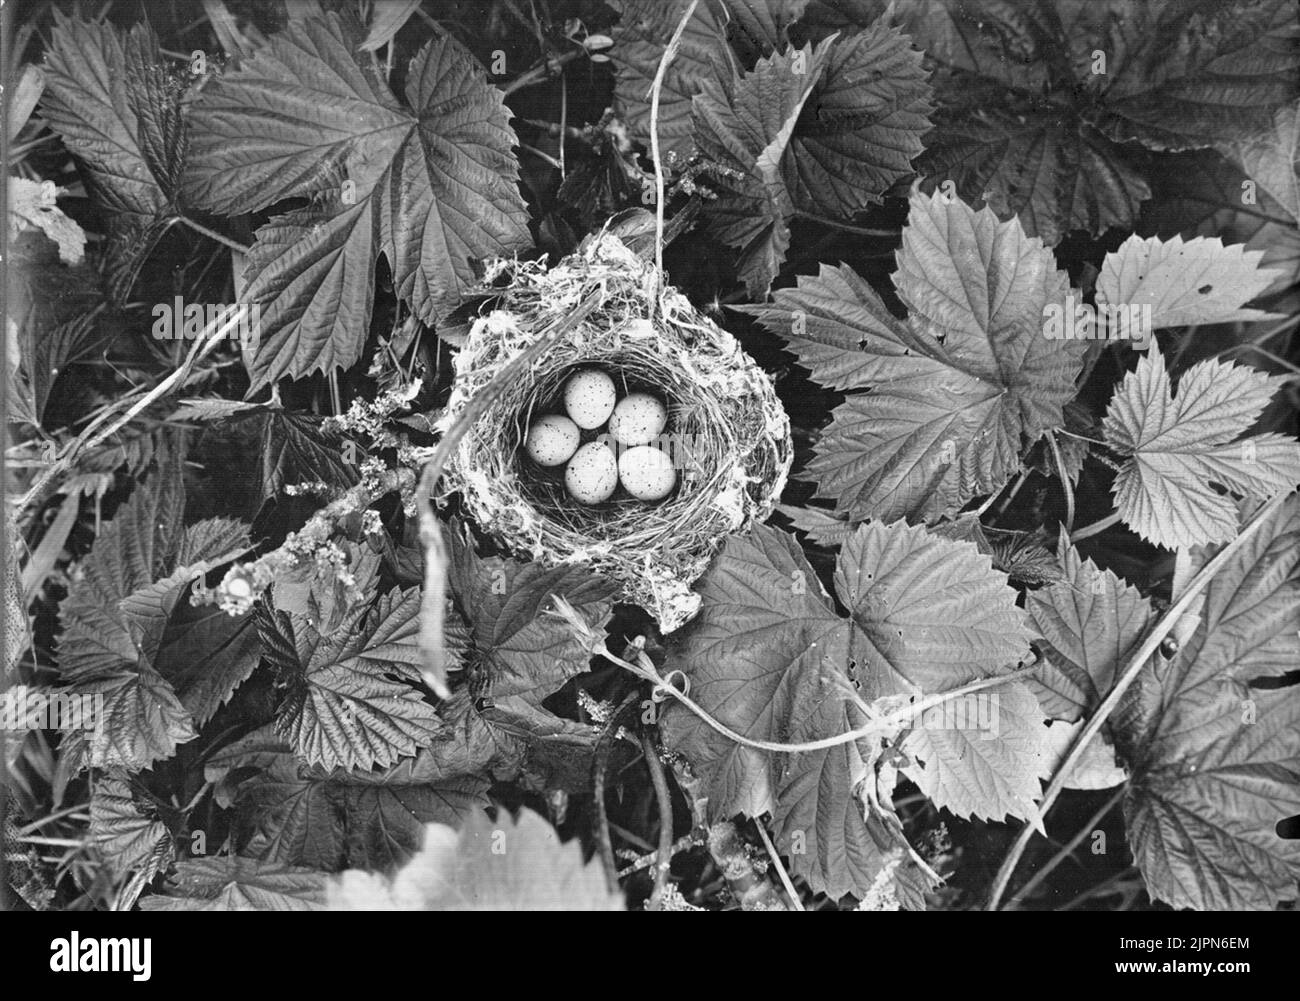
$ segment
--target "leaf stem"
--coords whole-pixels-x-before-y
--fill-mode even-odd
[[[503,95],[507,96],[517,91],[544,81],[559,73],[564,66],[585,53],[585,49],[579,48],[556,56],[548,57],[518,77],[501,88]]]
[[[1089,524],[1073,532],[1069,536],[1071,544],[1101,533],[1120,521],[1120,515],[1117,511],[1099,520]]]
[[[1054,432],[1049,429],[1046,436],[1058,473],[1065,496],[1066,506],[1066,529],[1067,533],[1073,529],[1075,514],[1075,500],[1073,486],[1065,466]]]
[[[673,814],[671,796],[663,764],[653,741],[648,733],[642,732],[641,745],[656,796],[659,814],[659,831],[657,859],[655,866],[654,888],[650,897],[648,909],[656,911],[661,908],[672,858],[671,850],[673,841]]]
[[[812,741],[793,743],[782,743],[748,738],[730,729],[660,675],[646,656],[641,659],[650,666],[635,665],[614,654],[602,643],[593,652],[655,685],[656,690],[671,696],[722,736],[745,747],[777,753],[792,753],[825,750],[888,732],[918,715],[953,698],[1003,684],[1031,674],[1038,668],[1033,666],[991,677],[983,678],[952,690],[927,696],[903,709],[874,718],[868,725],[833,736]],[[861,708],[868,711],[870,707],[863,702]]]
[[[870,228],[856,225],[844,221],[822,216],[802,210],[796,210],[795,216],[803,219],[848,232],[866,236],[888,238],[897,238],[902,231],[898,229],[886,229]]]
[[[650,91],[650,122],[649,127],[656,188],[656,229],[655,250],[656,280],[661,291],[663,278],[664,208],[665,188],[658,133],[659,103],[666,70],[676,53],[683,33],[698,5],[699,0],[691,0],[662,55]],[[659,297],[658,293],[654,298],[657,305]]]
[[[805,908],[775,847],[761,819],[756,817],[754,824],[790,901],[795,911],[804,912]]]
[[[1076,835],[1056,853],[1054,857],[1028,881],[1017,892],[1007,903],[1007,909],[1014,909],[1036,889],[1078,846],[1096,826],[1121,800],[1127,788],[1127,782],[1122,782],[1115,792],[1082,826]]]
[[[1173,629],[1198,596],[1250,537],[1254,535],[1290,495],[1279,493],[1261,507],[1233,540],[1202,568],[1183,593],[1158,621],[1129,661],[1110,692],[1093,714],[1064,759],[1058,766],[1040,804],[1040,816],[1044,817],[1064,787],[1064,783],[1083,754],[1087,745],[1099,731],[1165,638]],[[996,875],[986,910],[995,910],[1035,829],[1034,825],[1025,825]]]
[[[243,245],[210,228],[203,225],[184,215],[176,215],[176,219],[194,231],[224,245],[230,249],[243,254],[248,254],[251,248]]]

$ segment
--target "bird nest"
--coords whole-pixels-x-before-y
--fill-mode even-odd
[[[447,466],[443,496],[459,490],[466,509],[479,526],[509,548],[547,566],[584,564],[618,583],[625,599],[650,610],[665,633],[678,628],[698,611],[699,596],[691,590],[724,537],[766,519],[784,486],[792,458],[789,421],[768,377],[741,349],[737,341],[670,287],[660,291],[656,270],[611,234],[589,239],[578,252],[548,271],[541,262],[494,261],[485,280],[493,286],[455,359],[455,384],[440,426],[445,433],[481,393],[495,394],[453,451]],[[581,505],[565,492],[561,474],[540,468],[520,449],[533,419],[559,410],[564,381],[578,368],[591,366],[606,370],[623,391],[648,391],[666,402],[670,420],[657,445],[668,452],[679,475],[676,490],[658,504],[646,504],[622,493],[599,505]],[[537,357],[502,380],[499,374],[531,347]]]

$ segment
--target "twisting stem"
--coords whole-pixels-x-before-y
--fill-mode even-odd
[[[1038,667],[1032,666],[998,676],[981,679],[961,687],[923,698],[918,702],[896,712],[874,717],[866,726],[830,737],[801,743],[783,743],[752,739],[737,733],[715,718],[650,667],[641,667],[618,657],[602,644],[595,649],[596,653],[655,685],[657,690],[667,693],[718,733],[734,742],[754,749],[782,753],[808,752],[828,749],[883,733],[950,699],[1000,685],[1035,672]],[[864,712],[870,713],[870,707],[861,702]]]
[[[1110,692],[1088,721],[1065,758],[1058,766],[1040,804],[1040,816],[1045,816],[1064,787],[1064,783],[1083,754],[1087,745],[1099,731],[1143,669],[1148,660],[1210,582],[1251,536],[1255,534],[1290,495],[1280,493],[1260,508],[1233,540],[1202,568],[1183,593],[1159,620],[1129,661]],[[998,872],[991,891],[987,910],[995,910],[1035,829],[1034,825],[1025,825]]]
[[[641,744],[656,796],[659,813],[658,857],[655,866],[654,888],[651,895],[648,909],[659,911],[667,884],[672,855],[671,851],[673,840],[673,814],[670,791],[663,766],[654,743],[649,734],[642,733]]]
[[[665,188],[658,133],[659,102],[666,70],[675,55],[685,28],[696,10],[699,0],[692,0],[677,26],[660,60],[650,91],[651,112],[649,129],[656,187],[656,232],[655,249],[656,281],[662,284],[663,262],[664,207]],[[654,301],[657,307],[660,296],[656,294]]]

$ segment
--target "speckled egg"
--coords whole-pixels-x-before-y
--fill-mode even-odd
[[[539,464],[546,467],[558,466],[568,461],[577,450],[580,439],[580,431],[575,423],[564,415],[552,414],[541,417],[530,427],[526,440],[526,449],[530,457]]]
[[[641,501],[658,501],[667,496],[674,488],[676,481],[676,473],[669,455],[658,449],[645,444],[627,449],[618,460],[618,478],[626,490]]]
[[[605,444],[597,441],[588,443],[577,450],[565,470],[565,486],[572,497],[583,504],[598,504],[608,499],[614,492],[619,482],[618,463],[612,450]]]
[[[667,422],[667,410],[661,401],[648,394],[639,392],[630,394],[616,404],[609,423],[609,431],[620,444],[626,446],[638,446],[647,444],[663,432]]]
[[[613,379],[606,373],[598,369],[587,368],[579,371],[568,380],[564,390],[564,405],[569,416],[579,428],[586,430],[598,428],[608,420],[615,406],[616,390]]]

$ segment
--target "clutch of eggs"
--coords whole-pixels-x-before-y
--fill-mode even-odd
[[[567,463],[564,482],[569,493],[582,504],[602,504],[621,484],[632,496],[643,501],[659,501],[668,495],[676,485],[676,473],[668,454],[648,444],[662,434],[667,424],[667,410],[661,401],[648,393],[634,392],[618,401],[615,383],[607,373],[597,368],[582,368],[569,378],[562,393],[566,415],[550,414],[538,418],[529,429],[524,445],[528,455],[541,466],[551,468]],[[582,432],[600,428],[608,422],[608,434],[579,448]]]

